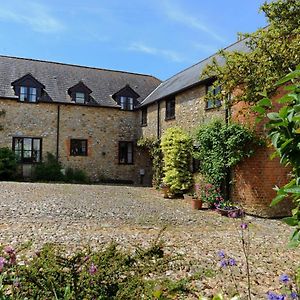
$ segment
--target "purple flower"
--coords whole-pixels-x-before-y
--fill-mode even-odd
[[[281,276],[280,274],[279,281],[286,284],[288,282],[289,282],[290,279],[288,275],[286,274],[282,274]]]
[[[1,257],[0,258],[0,274],[3,270],[4,266],[6,262],[5,258]]]
[[[267,293],[267,299],[270,300],[285,300],[285,295],[279,295],[273,292],[269,291]]]
[[[291,294],[291,298],[294,300],[300,299],[298,297],[298,294],[295,292],[292,292]]]
[[[6,246],[4,249],[4,253],[5,252],[10,255],[14,253],[15,253],[15,249],[14,248],[10,246]]]
[[[221,251],[218,251],[218,256],[223,259],[224,257],[225,259],[225,254],[223,250],[219,250]]]
[[[20,288],[20,284],[21,285],[19,280],[17,279],[16,278],[13,282],[13,286],[16,288]]]
[[[239,226],[244,230],[248,228],[248,224],[247,223],[243,223]]]
[[[237,264],[235,259],[233,258],[229,258],[228,263],[230,266],[236,266]]]
[[[91,275],[95,275],[97,271],[97,267],[92,263],[89,269],[89,274]]]
[[[220,262],[220,265],[222,268],[227,266],[228,265],[228,261],[224,259],[223,258]]]

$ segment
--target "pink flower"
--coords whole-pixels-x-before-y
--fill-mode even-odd
[[[4,266],[5,266],[6,262],[5,258],[1,257],[0,258],[0,274],[3,270]]]
[[[89,269],[89,274],[91,275],[95,275],[97,271],[97,267],[92,263]]]
[[[5,252],[10,255],[11,254],[15,253],[15,249],[14,248],[10,246],[6,246],[4,249],[4,253]]]

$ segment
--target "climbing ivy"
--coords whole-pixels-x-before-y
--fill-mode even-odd
[[[153,173],[152,184],[155,188],[159,188],[160,184],[162,183],[163,171],[163,165],[162,152],[159,139],[149,138],[143,138],[138,141],[137,145],[142,148],[146,148],[149,153],[152,161],[152,169]]]
[[[172,128],[168,128],[165,132],[162,137],[161,143],[161,147],[163,155],[164,167],[164,175],[163,182],[169,186],[172,193],[176,194],[180,194],[189,189],[192,183],[192,176],[189,168],[191,160],[192,146],[192,139],[181,129],[177,127]]]
[[[221,186],[227,176],[229,169],[237,164],[244,158],[252,155],[254,151],[253,145],[258,142],[261,143],[256,137],[254,133],[241,125],[233,123],[227,124],[220,120],[214,120],[209,123],[200,126],[196,134],[196,139],[197,147],[194,151],[194,157],[200,161],[200,170],[202,174],[206,176],[206,179],[216,186]]]

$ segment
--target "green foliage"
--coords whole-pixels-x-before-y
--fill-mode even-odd
[[[194,157],[201,161],[200,170],[202,174],[204,174],[208,181],[218,187],[222,184],[229,169],[239,163],[243,158],[248,157],[253,154],[253,144],[258,141],[255,137],[254,133],[248,129],[238,124],[233,123],[231,124],[226,124],[222,121],[218,120],[214,120],[207,124],[204,124],[200,126],[196,134],[196,140],[198,147],[194,152]]]
[[[171,263],[174,267],[177,258],[165,255],[162,242],[156,241],[148,248],[144,249],[138,248],[134,253],[120,250],[114,242],[98,252],[87,249],[68,254],[61,248],[51,245],[46,245],[30,259],[25,257],[20,261],[16,261],[16,257],[22,257],[18,252],[11,248],[4,248],[1,264],[0,291],[0,299],[104,299],[125,299],[174,299],[179,296],[186,297],[189,293],[187,286],[188,280],[173,281],[165,278],[164,273],[171,268]]]
[[[287,224],[295,228],[291,238],[291,246],[296,246],[300,244],[300,146],[300,64],[295,70],[284,77],[277,83],[276,88],[282,84],[286,85],[287,94],[277,100],[281,105],[281,109],[268,113],[268,110],[273,108],[270,100],[265,93],[265,98],[256,105],[261,108],[261,113],[260,117],[267,117],[268,121],[266,126],[269,130],[268,135],[276,151],[274,156],[279,156],[281,163],[292,168],[292,174],[293,176],[290,182],[281,188],[277,188],[277,196],[272,200],[272,205],[275,205],[286,198],[292,198],[296,206],[292,213],[292,217],[286,218],[284,220]]]
[[[261,91],[265,91],[270,95],[276,91],[275,83],[283,76],[296,67],[300,62],[300,58],[299,54],[300,48],[300,0],[280,0],[265,4],[260,8],[266,15],[269,26],[250,34],[240,34],[240,38],[245,38],[250,51],[246,53],[234,52],[220,51],[220,56],[224,58],[225,63],[221,66],[214,60],[212,64],[205,69],[202,75],[203,78],[215,76],[217,79],[215,86],[221,85],[224,94],[233,94],[237,87],[242,88],[239,94],[235,96],[234,101],[238,101],[257,102],[262,98]]]
[[[204,185],[204,186],[200,191],[200,197],[202,201],[208,203],[210,207],[216,207],[219,203],[224,201],[224,200],[221,194],[220,188],[217,187],[217,189],[214,185],[207,183],[209,184]]]
[[[85,172],[81,170],[77,169],[67,168],[65,175],[62,172],[62,166],[60,162],[56,158],[53,154],[47,152],[47,158],[46,162],[41,163],[36,166],[33,179],[36,181],[43,181],[47,182],[49,181],[60,182],[58,181],[73,183],[88,183],[89,181],[87,176]]]
[[[10,180],[14,179],[16,172],[17,168],[17,164],[16,157],[13,151],[8,148],[0,148],[0,180]]]
[[[52,153],[47,153],[47,161],[37,165],[36,166],[34,174],[34,180],[39,181],[63,181],[64,177],[61,171],[62,167],[61,164]]]
[[[159,139],[147,138],[142,138],[137,143],[139,147],[146,148],[149,153],[152,160],[152,166],[153,176],[152,183],[154,187],[159,188],[160,184],[162,183],[163,173],[163,165],[162,152]]]
[[[180,128],[174,127],[166,130],[162,137],[161,146],[163,154],[164,168],[164,175],[163,182],[169,186],[171,192],[175,194],[182,193],[190,188],[192,183],[192,177],[191,173],[189,169],[191,159],[192,147],[192,141],[190,137]]]
[[[82,170],[78,169],[67,168],[66,171],[64,178],[65,183],[66,182],[75,183],[87,183],[89,182],[87,174]]]

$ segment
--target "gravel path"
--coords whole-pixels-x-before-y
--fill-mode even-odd
[[[184,275],[218,269],[216,252],[221,249],[236,259],[242,271],[235,271],[239,279],[237,284],[241,289],[245,289],[246,283],[239,231],[240,220],[236,220],[223,217],[212,211],[195,211],[183,200],[166,200],[154,189],[137,187],[96,185],[43,184],[0,182],[0,201],[1,205],[0,216],[0,243],[16,245],[21,242],[32,240],[34,244],[39,246],[46,242],[54,242],[76,247],[82,245],[89,245],[93,247],[101,247],[106,243],[112,240],[116,241],[123,247],[131,249],[136,245],[146,246],[155,238],[163,227],[167,226],[163,236],[168,251],[184,255],[185,261],[190,266],[183,269],[180,274]],[[280,221],[246,217],[246,221],[250,223],[250,229],[252,237],[250,262],[252,273],[253,295],[255,299],[265,299],[265,293],[270,289],[275,291],[278,287],[278,276],[283,273],[291,274],[300,261],[300,251],[287,249],[288,238],[291,229]],[[220,291],[221,282],[224,277],[220,270],[215,276],[193,282],[205,295]],[[171,270],[167,275],[172,275]]]

